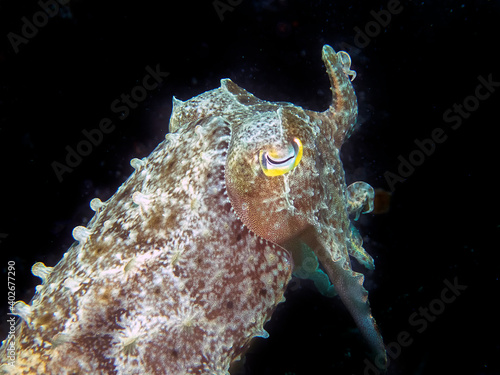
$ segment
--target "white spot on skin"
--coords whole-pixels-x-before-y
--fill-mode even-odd
[[[152,202],[152,195],[147,195],[137,191],[132,194],[132,201],[140,207],[141,211],[141,213],[147,213],[150,209]],[[127,222],[126,225],[128,224]]]
[[[145,334],[144,330],[142,326],[138,321],[130,322],[120,322],[120,324],[124,328],[118,332],[118,336],[114,340],[117,344],[117,355],[124,355],[125,357],[134,356],[138,354],[137,350],[140,340]]]
[[[75,280],[72,278],[68,278],[64,281],[63,285],[64,287],[69,289],[71,293],[73,293],[77,292],[80,288],[80,283],[79,283]]]

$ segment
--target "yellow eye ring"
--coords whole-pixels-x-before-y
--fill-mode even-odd
[[[277,176],[285,174],[295,168],[299,163],[303,154],[303,146],[301,142],[298,138],[294,138],[289,147],[289,153],[283,157],[281,157],[275,152],[269,152],[262,150],[259,153],[259,160],[263,173],[267,176]]]

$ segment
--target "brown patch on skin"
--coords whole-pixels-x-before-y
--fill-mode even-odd
[[[148,225],[152,227],[162,227],[165,219],[162,215],[163,214],[155,212],[151,212],[147,214],[148,218]]]
[[[35,326],[42,325],[50,325],[50,324],[54,318],[53,313],[49,312],[47,313],[45,313],[40,316],[37,317],[33,322]]]
[[[97,367],[98,373],[104,373],[112,375],[117,373],[116,369],[114,368],[113,359],[107,358],[104,354],[110,346],[112,339],[110,335],[102,335],[98,334],[96,335],[88,335],[79,337],[76,343],[72,347],[78,346],[82,349],[80,353],[84,355],[92,356],[97,363]]]
[[[104,251],[108,249],[108,247],[103,245],[97,245],[95,246],[89,246],[89,249],[92,249],[92,252],[96,254],[98,257]]]
[[[181,272],[180,268],[176,265],[174,267],[173,265],[172,271],[173,269],[173,273],[176,277],[180,277]]]
[[[195,261],[195,262],[198,267],[202,267],[204,262],[203,258],[200,256],[196,258]]]
[[[97,235],[95,234],[91,234],[88,239],[85,247],[85,251],[86,251],[93,256],[97,257],[101,256],[103,252],[109,250],[109,246],[107,246],[101,242],[101,238]]]

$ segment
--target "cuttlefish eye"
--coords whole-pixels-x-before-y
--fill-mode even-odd
[[[299,163],[303,154],[303,146],[301,142],[298,138],[294,138],[286,149],[282,149],[270,151],[261,150],[259,153],[259,159],[262,170],[266,176],[277,176],[285,174],[295,168]]]

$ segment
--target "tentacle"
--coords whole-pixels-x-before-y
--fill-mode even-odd
[[[376,358],[378,363],[386,363],[387,359],[384,343],[375,320],[371,313],[371,309],[368,299],[368,293],[363,286],[364,276],[351,270],[347,259],[343,259],[339,261],[334,261],[329,257],[327,252],[321,252],[323,256],[317,255],[330,279],[335,286],[335,289],[356,323],[360,331],[367,341]]]
[[[348,211],[349,215],[353,214],[355,215],[354,220],[358,220],[361,213],[368,213],[373,211],[375,193],[373,188],[368,184],[364,182],[359,181],[352,184],[347,187],[347,197]]]
[[[373,258],[366,252],[362,246],[363,242],[361,235],[355,226],[351,222],[350,229],[349,244],[348,249],[349,255],[354,257],[356,259],[368,269],[372,270],[375,269]]]
[[[350,76],[356,77],[356,73],[350,69],[351,60],[349,55],[343,51],[336,53],[332,47],[325,45],[322,51],[322,57],[331,83],[332,99],[332,103],[329,108],[325,113],[329,117],[336,123],[337,129],[334,134],[335,141],[339,147],[343,142],[351,133],[354,127],[357,115],[357,101],[355,93],[351,83]]]

